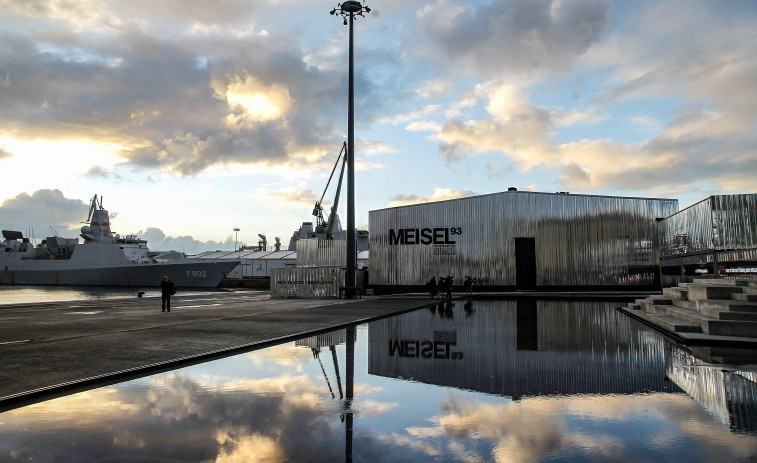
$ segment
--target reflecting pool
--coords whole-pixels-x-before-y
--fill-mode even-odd
[[[370,462],[462,461],[537,462],[551,461],[610,462],[647,461],[724,462],[757,460],[757,376],[751,367],[715,363],[728,358],[728,351],[687,351],[614,309],[613,302],[520,299],[497,301],[458,301],[173,371],[54,399],[0,414],[0,461],[202,461],[206,462],[347,461]]]

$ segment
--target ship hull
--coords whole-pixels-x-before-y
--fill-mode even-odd
[[[109,286],[154,287],[159,286],[164,276],[168,276],[177,287],[217,287],[225,277],[239,262],[235,261],[216,261],[210,262],[192,261],[120,266],[109,266],[82,268],[26,269],[6,270],[0,269],[0,284],[9,285],[59,285],[82,286]]]

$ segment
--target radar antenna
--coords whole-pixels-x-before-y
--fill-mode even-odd
[[[90,201],[90,206],[88,215],[86,221],[87,223],[91,220],[93,212],[97,209],[101,210],[103,209],[102,204],[102,197],[100,197],[98,202],[98,196],[96,193]]]

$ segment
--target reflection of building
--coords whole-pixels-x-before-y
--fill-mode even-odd
[[[465,311],[461,301],[449,308],[444,304],[433,310],[424,310],[369,323],[369,373],[373,374],[514,397],[538,395],[596,393],[636,393],[646,391],[679,391],[678,386],[664,379],[665,365],[663,340],[615,310],[607,302],[538,301],[532,309],[527,300],[519,311],[518,302],[512,301],[475,301],[473,310]]]
[[[299,339],[295,341],[295,346],[309,347],[313,349],[317,349],[339,345],[345,343],[347,338],[346,335],[346,330],[342,329],[340,330],[332,331],[305,338]]]
[[[734,275],[757,274],[757,194],[740,194],[711,196],[665,219],[660,222],[660,240],[663,286],[674,286],[681,280],[690,281],[692,277],[704,275],[714,275],[716,266],[721,275]]]
[[[672,344],[667,342],[666,351],[666,373],[668,377],[705,408],[708,412],[733,430],[744,432],[757,432],[757,375],[753,372],[729,370],[707,364]]]
[[[666,217],[678,211],[678,200],[508,191],[494,194],[370,211],[371,286],[420,286],[434,275],[452,275],[460,282],[465,274],[474,277],[478,288],[495,287],[530,289],[537,287],[568,287],[659,286],[659,276],[656,219]]]

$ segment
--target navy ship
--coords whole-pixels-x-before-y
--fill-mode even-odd
[[[35,247],[20,231],[2,230],[3,240],[0,244],[0,284],[13,285],[81,285],[153,287],[159,285],[164,276],[168,276],[178,287],[217,287],[227,274],[239,264],[239,260],[220,260],[206,261],[188,258],[181,252],[160,253],[150,251],[146,241],[134,235],[119,236],[111,231],[109,213],[102,206],[102,199],[95,195],[90,202],[89,214],[81,231],[82,244],[77,238],[48,237]]]

